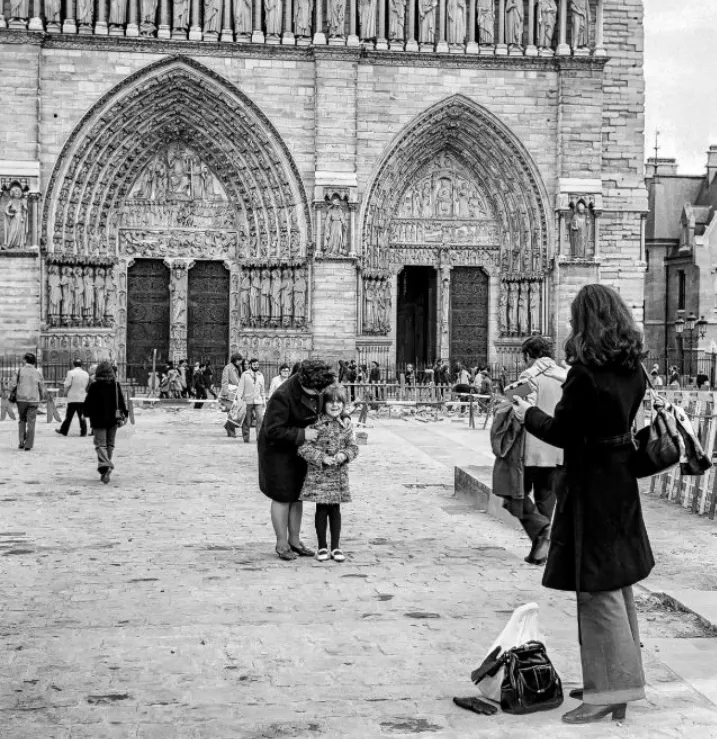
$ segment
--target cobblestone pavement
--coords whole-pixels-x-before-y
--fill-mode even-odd
[[[485,431],[455,443],[449,428],[398,420],[377,422],[351,471],[355,502],[344,509],[346,563],[282,562],[275,557],[267,502],[257,488],[256,447],[225,438],[217,411],[184,409],[140,412],[133,432],[119,431],[116,470],[110,485],[100,484],[89,439],[58,437],[51,425],[39,424],[36,447],[30,454],[16,450],[16,424],[0,423],[2,610],[0,617],[0,738],[7,739],[152,738],[261,739],[275,737],[373,738],[411,736],[496,739],[531,736],[608,738],[717,737],[717,707],[664,663],[649,642],[654,635],[677,644],[659,612],[643,620],[648,699],[631,707],[626,722],[571,728],[559,716],[577,703],[567,698],[562,710],[520,718],[500,714],[488,719],[454,707],[451,696],[476,694],[468,676],[516,606],[534,600],[541,605],[541,624],[551,654],[567,689],[581,682],[573,597],[540,588],[540,570],[523,563],[527,542],[512,529],[452,499],[453,465],[458,454],[484,454]],[[703,671],[714,670],[715,640],[702,635],[686,642],[705,644]],[[306,509],[303,540],[313,545],[312,506]]]

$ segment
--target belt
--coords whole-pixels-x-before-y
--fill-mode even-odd
[[[631,432],[609,437],[597,437],[587,438],[586,441],[587,445],[592,446],[611,448],[630,445],[633,445],[633,436]]]

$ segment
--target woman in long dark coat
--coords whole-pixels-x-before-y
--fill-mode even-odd
[[[307,428],[317,420],[319,409],[319,393],[335,381],[332,369],[321,360],[310,359],[302,362],[297,371],[282,384],[270,397],[258,438],[259,482],[261,491],[271,499],[271,519],[276,535],[276,552],[281,559],[292,560],[299,556],[313,556],[315,552],[300,542],[300,534],[303,506],[299,498],[307,472],[307,464],[298,454],[298,448],[306,441],[315,441],[317,430]]]
[[[530,434],[565,450],[565,472],[560,485],[543,585],[552,589],[576,591],[584,688],[572,694],[585,702],[562,718],[569,723],[590,723],[611,714],[614,720],[625,716],[626,702],[645,698],[639,631],[631,586],[645,578],[655,565],[642,515],[637,481],[629,466],[634,452],[630,430],[645,393],[646,385],[641,359],[643,351],[642,338],[627,307],[616,291],[601,285],[586,285],[571,306],[572,331],[566,343],[567,361],[572,365],[563,388],[563,395],[552,417],[520,399],[513,400],[516,412]]]

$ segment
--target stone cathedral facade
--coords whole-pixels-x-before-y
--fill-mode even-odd
[[[112,357],[130,369],[158,359],[223,358],[236,349],[272,362],[310,356],[379,358],[388,365],[446,359],[474,364],[511,361],[525,337],[536,332],[564,340],[569,302],[582,284],[597,280],[616,286],[642,320],[646,194],[643,177],[642,1],[636,0],[54,0],[2,0],[0,41],[0,355],[39,347],[44,362]]]

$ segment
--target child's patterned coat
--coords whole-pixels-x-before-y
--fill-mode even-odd
[[[314,427],[318,432],[317,440],[310,442],[306,442],[299,448],[298,453],[309,465],[300,500],[324,504],[346,503],[351,501],[348,476],[348,463],[357,457],[359,451],[355,441],[350,419],[335,420],[322,413]],[[343,451],[348,461],[338,466],[325,466],[322,459],[326,456],[331,457]]]

